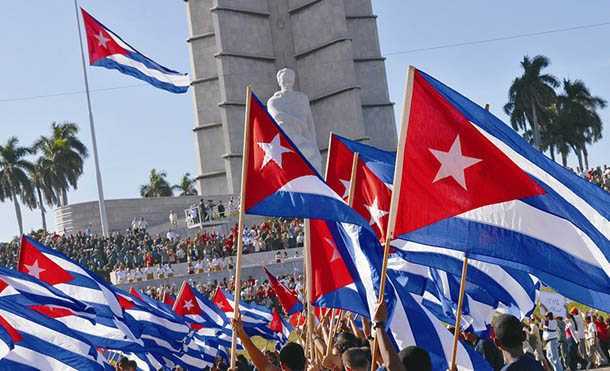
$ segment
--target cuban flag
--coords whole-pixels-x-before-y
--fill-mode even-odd
[[[193,289],[188,283],[184,282],[179,294],[176,299],[173,309],[177,314],[186,318],[190,324],[191,327],[197,331],[203,328],[223,328],[230,323],[224,312],[208,299],[196,290]]]
[[[90,65],[103,67],[118,70],[123,73],[144,81],[158,88],[175,93],[185,93],[190,85],[190,80],[187,75],[167,68],[155,62],[135,49],[81,8],[87,39]]]
[[[289,316],[301,312],[304,308],[302,303],[295,294],[294,294],[268,270],[266,266],[263,265],[264,272],[265,272],[282,308],[288,317]]]
[[[273,119],[256,96],[251,94],[251,108],[248,128],[250,140],[247,144],[248,160],[246,166],[247,195],[244,201],[246,213],[260,215],[284,217],[294,217],[342,221],[369,226],[367,222],[349,207],[325,182],[301,153],[296,146]]]
[[[413,69],[413,91],[408,118],[408,129],[401,134],[405,143],[399,171],[404,181],[394,187],[399,194],[395,236],[410,242],[465,251],[471,258],[527,271],[543,281],[566,282],[564,286],[554,285],[561,294],[602,310],[610,310],[610,303],[595,293],[610,293],[610,194],[565,169],[536,150],[514,131],[489,112],[423,72]]]
[[[51,307],[67,309],[73,311],[79,315],[90,320],[95,317],[95,312],[92,307],[70,297],[52,286],[25,273],[10,269],[0,267],[0,300],[9,300],[24,306],[41,305],[47,305]]]
[[[19,271],[26,273],[51,285],[75,299],[93,306],[98,316],[123,318],[123,313],[112,287],[99,277],[87,269],[82,267],[72,260],[59,252],[44,245],[24,235],[21,241],[18,267]]]
[[[273,318],[271,310],[267,307],[259,305],[246,303],[241,300],[239,302],[239,309],[244,326],[266,325],[270,323]],[[234,309],[233,305],[235,296],[218,287],[212,300],[214,304],[223,311],[230,321],[233,317]]]
[[[188,326],[183,318],[174,313],[170,314],[149,305],[137,297],[116,288],[116,291],[120,301],[121,307],[139,323],[142,329],[140,338],[150,350],[156,348],[162,351],[175,352],[180,352],[189,335],[192,335],[193,330]]]
[[[273,311],[273,319],[269,325],[270,329],[277,333],[277,339],[280,344],[283,345],[287,342],[289,336],[293,329],[293,327],[283,318],[279,314],[274,308]]]
[[[526,272],[511,268],[469,259],[468,266],[465,291],[472,299],[496,309],[501,304],[517,317],[522,319],[529,316],[536,306],[536,284],[530,275]],[[453,293],[445,296],[457,304],[455,289],[459,290],[463,261],[463,253],[458,251],[412,243],[402,240],[393,240],[392,245],[400,258],[394,257],[389,260],[388,269],[392,269],[398,274],[408,274],[410,279],[407,284],[415,288],[408,290],[416,295],[418,289],[415,283],[431,277],[431,269],[436,269],[442,271],[437,277],[443,276],[443,282],[437,282],[445,293]],[[447,289],[451,285],[453,289]]]
[[[380,241],[385,241],[388,225],[390,204],[392,192],[392,179],[389,170],[393,170],[393,164],[384,164],[383,160],[388,160],[395,159],[394,154],[352,141],[334,134],[331,138],[328,159],[328,168],[326,176],[326,181],[333,190],[347,200],[351,182],[355,181],[351,207],[367,220]],[[358,152],[359,156],[356,168],[355,179],[351,180],[351,171],[354,153],[359,150],[365,151],[362,154]],[[379,156],[382,160],[376,160]],[[378,172],[371,170],[375,168]]]
[[[94,346],[66,325],[42,313],[9,300],[0,300],[0,342],[13,347],[0,360],[0,369],[13,370],[31,369],[84,370],[113,370],[102,354],[98,352]],[[10,335],[10,339],[4,335]]]
[[[376,303],[376,298],[367,298],[367,293],[363,280],[368,278],[361,278],[357,266],[350,257],[350,251],[354,250],[353,244],[360,244],[361,238],[381,253],[381,248],[374,234],[369,232],[361,233],[356,226],[348,225],[356,231],[352,235],[348,234],[341,223],[321,220],[310,220],[312,288],[312,304],[317,307],[342,309],[370,317],[369,311],[370,307],[369,302]]]
[[[400,286],[396,286],[396,305],[390,325],[389,335],[399,350],[414,344],[427,350],[431,358],[433,370],[447,370],[451,359],[454,335],[428,310],[417,302],[413,296],[405,289]],[[456,364],[459,370],[486,371],[493,370],[489,363],[470,346],[460,340],[457,349]],[[395,282],[389,270],[390,285]]]

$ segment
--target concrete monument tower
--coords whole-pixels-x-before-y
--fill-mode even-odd
[[[396,131],[393,107],[389,99],[384,61],[380,54],[376,21],[370,0],[188,0],[186,4],[191,36],[189,40],[192,66],[192,88],[195,110],[195,136],[199,167],[197,179],[200,192],[205,195],[239,193],[243,137],[243,126],[246,85],[252,85],[254,93],[263,101],[267,100],[268,110],[315,166],[322,168],[326,153],[329,131],[388,150],[396,149]],[[276,74],[281,90],[277,93]]]

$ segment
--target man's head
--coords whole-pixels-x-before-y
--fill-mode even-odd
[[[360,347],[361,343],[357,337],[353,333],[345,331],[338,336],[336,341],[334,347],[336,354],[341,355],[348,349],[354,347]]]
[[[293,70],[287,68],[283,68],[278,71],[276,76],[277,78],[278,83],[281,89],[281,91],[291,91],[294,83],[295,81],[295,74]]]
[[[524,332],[522,323],[514,316],[508,314],[504,314],[498,317],[494,325],[495,341],[496,345],[501,349],[510,352],[518,349],[522,349],[522,343],[525,339],[526,334]]]
[[[127,371],[129,370],[130,360],[126,357],[122,357],[117,364],[117,369],[119,370],[123,370]]]
[[[343,363],[347,371],[366,371],[370,369],[371,356],[370,349],[366,347],[355,347],[347,349],[342,355],[342,359]]]
[[[405,371],[431,371],[432,369],[431,358],[426,350],[418,346],[409,346],[400,351],[399,355],[398,355],[403,365]]]
[[[591,316],[587,316],[585,317],[585,321],[588,325],[588,323],[591,323]]]
[[[282,370],[299,371],[304,371],[306,362],[304,351],[301,345],[293,342],[288,342],[281,350],[279,356]]]
[[[553,313],[549,311],[549,313],[548,311],[545,315],[545,318],[551,320],[549,319],[553,319]]]

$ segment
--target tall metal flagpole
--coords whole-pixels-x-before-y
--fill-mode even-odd
[[[80,25],[80,21],[78,9],[77,0],[74,0],[75,11],[76,15],[82,63],[87,103],[88,107],[90,128],[95,167],[98,192],[100,217],[103,236],[108,237],[109,233],[107,217],[100,170],[96,139],[92,111],[91,107],[90,96],[83,45]]]

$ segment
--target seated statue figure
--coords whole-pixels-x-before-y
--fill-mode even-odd
[[[322,161],[321,156],[316,141],[316,136],[314,123],[308,97],[301,92],[293,90],[293,86],[295,79],[295,73],[291,69],[283,68],[277,72],[277,80],[281,90],[275,93],[267,102],[267,108],[269,112],[282,129],[288,136],[317,171],[321,173]]]

